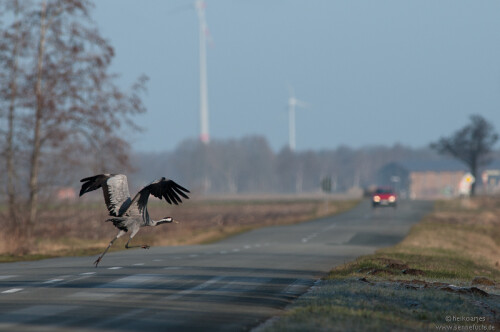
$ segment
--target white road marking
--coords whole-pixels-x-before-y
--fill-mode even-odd
[[[122,267],[117,266],[115,267],[110,267],[107,269],[114,270],[122,269]]]
[[[11,278],[18,276],[16,275],[0,275],[0,280],[3,280]]]
[[[154,262],[159,262],[163,261],[163,259],[153,259]]]
[[[51,284],[63,281],[65,279],[53,279],[49,280],[46,281],[42,283],[44,284]]]
[[[160,275],[150,274],[135,274],[115,280],[111,282],[99,286],[99,288],[134,288],[134,286],[147,282],[158,279]]]
[[[237,248],[236,248],[231,251],[235,252],[239,252],[241,250]]]
[[[249,249],[252,247],[250,245],[246,245],[245,244],[244,249]]]
[[[10,294],[22,291],[24,289],[22,288],[14,288],[0,292],[3,294]]]
[[[197,291],[202,290],[217,282],[225,277],[219,276],[211,279],[203,283],[189,289],[183,290],[175,294],[170,295],[164,298],[167,300],[172,300],[177,299],[185,295],[190,294]]]
[[[132,265],[136,266],[142,266],[145,264],[143,263],[136,263]]]
[[[222,254],[226,254],[228,252],[226,251],[221,251],[218,253]]]
[[[318,233],[315,233],[311,234],[304,238],[302,238],[301,242],[304,243],[306,243],[317,236],[318,236]]]
[[[73,279],[66,280],[62,279],[60,280],[58,285],[68,284],[69,283],[74,282],[88,278],[97,273],[95,272],[85,272],[87,273],[83,273],[79,274],[79,276]],[[73,277],[70,275],[68,276],[63,276],[60,278],[65,277]],[[57,279],[53,279],[54,283],[55,283]],[[47,283],[49,282],[44,282]]]
[[[190,254],[189,257],[194,258],[194,257],[198,257],[198,254]]]

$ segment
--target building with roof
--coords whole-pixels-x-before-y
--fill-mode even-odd
[[[500,193],[500,160],[495,160],[486,167],[481,173],[481,180],[483,187],[483,192],[486,194],[496,194]]]
[[[434,160],[421,160],[415,161],[393,162],[387,164],[380,169],[377,174],[377,185],[391,186],[403,197],[414,199],[429,199],[446,198],[458,196],[459,192],[459,184],[461,180],[468,171],[467,166],[453,159],[438,159]]]

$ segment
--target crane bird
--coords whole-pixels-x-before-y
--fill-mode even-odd
[[[186,199],[190,199],[186,194],[190,191],[171,180],[163,177],[154,181],[140,190],[132,200],[128,188],[127,177],[122,174],[101,174],[82,179],[80,182],[83,182],[80,192],[80,196],[88,192],[93,191],[102,187],[105,202],[108,209],[110,218],[105,221],[112,221],[114,226],[119,229],[119,233],[112,239],[108,246],[94,263],[96,267],[106,253],[116,240],[130,230],[130,236],[125,246],[126,249],[137,247],[148,249],[150,245],[129,246],[130,242],[142,226],[155,226],[166,223],[176,222],[172,217],[168,217],[158,220],[154,220],[150,218],[147,208],[148,199],[151,194],[160,199],[163,197],[169,204],[174,204],[183,203],[179,195]]]

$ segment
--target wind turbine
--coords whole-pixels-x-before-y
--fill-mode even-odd
[[[199,27],[199,56],[200,78],[200,139],[203,144],[208,144],[210,140],[209,131],[208,100],[207,77],[207,60],[206,62],[207,37],[209,33],[205,17],[205,10],[206,4],[204,0],[195,0],[195,7],[198,15]]]
[[[302,101],[298,100],[295,96],[293,87],[288,83],[289,93],[288,105],[289,123],[289,147],[291,151],[295,151],[296,145],[295,113],[296,107],[308,108],[309,106],[308,104]]]

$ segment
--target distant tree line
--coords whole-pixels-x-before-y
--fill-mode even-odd
[[[7,198],[6,219],[12,228],[21,228],[29,235],[36,225],[37,215],[41,202],[40,197],[44,187],[74,174],[75,167],[85,166],[97,172],[115,165],[126,165],[128,161],[128,143],[120,137],[120,131],[125,127],[136,129],[130,120],[130,116],[146,111],[140,96],[147,78],[142,77],[127,91],[123,91],[116,85],[116,75],[110,72],[110,65],[115,53],[108,41],[101,36],[91,18],[92,2],[87,0],[1,0],[0,5],[0,144],[2,157],[1,174],[3,193]]]
[[[201,193],[292,193],[317,192],[321,190],[322,179],[329,178],[331,183],[330,188],[332,192],[344,192],[354,187],[362,188],[376,184],[377,171],[386,164],[393,161],[426,160],[443,158],[429,148],[415,149],[397,144],[391,147],[377,146],[365,147],[356,149],[345,146],[341,146],[334,149],[314,151],[300,151],[292,152],[289,148],[284,148],[277,152],[273,151],[264,137],[252,136],[239,139],[215,140],[206,145],[194,139],[183,141],[173,152],[155,153],[135,153],[132,158],[132,163],[137,171],[135,176],[140,182],[149,181],[158,176],[167,175],[180,181],[190,188]]]
[[[144,181],[150,180],[151,166],[145,167],[143,161],[148,160],[148,165],[157,165],[155,171],[160,177],[163,173],[176,178],[200,193],[291,193],[316,192],[326,188],[331,192],[344,192],[352,188],[365,188],[377,184],[377,176],[383,166],[393,162],[429,161],[439,159],[447,159],[446,154],[462,162],[478,180],[479,169],[486,166],[494,159],[500,158],[500,152],[493,149],[498,139],[498,135],[490,122],[477,114],[470,116],[470,122],[450,136],[441,138],[427,147],[416,149],[397,144],[391,147],[379,146],[371,146],[355,149],[343,146],[328,150],[292,152],[289,148],[284,148],[275,154],[264,137],[256,136],[245,137],[241,139],[215,140],[206,145],[196,140],[185,140],[173,152],[158,154],[136,154],[135,158],[139,177]],[[474,183],[471,194],[474,195],[476,186]]]

